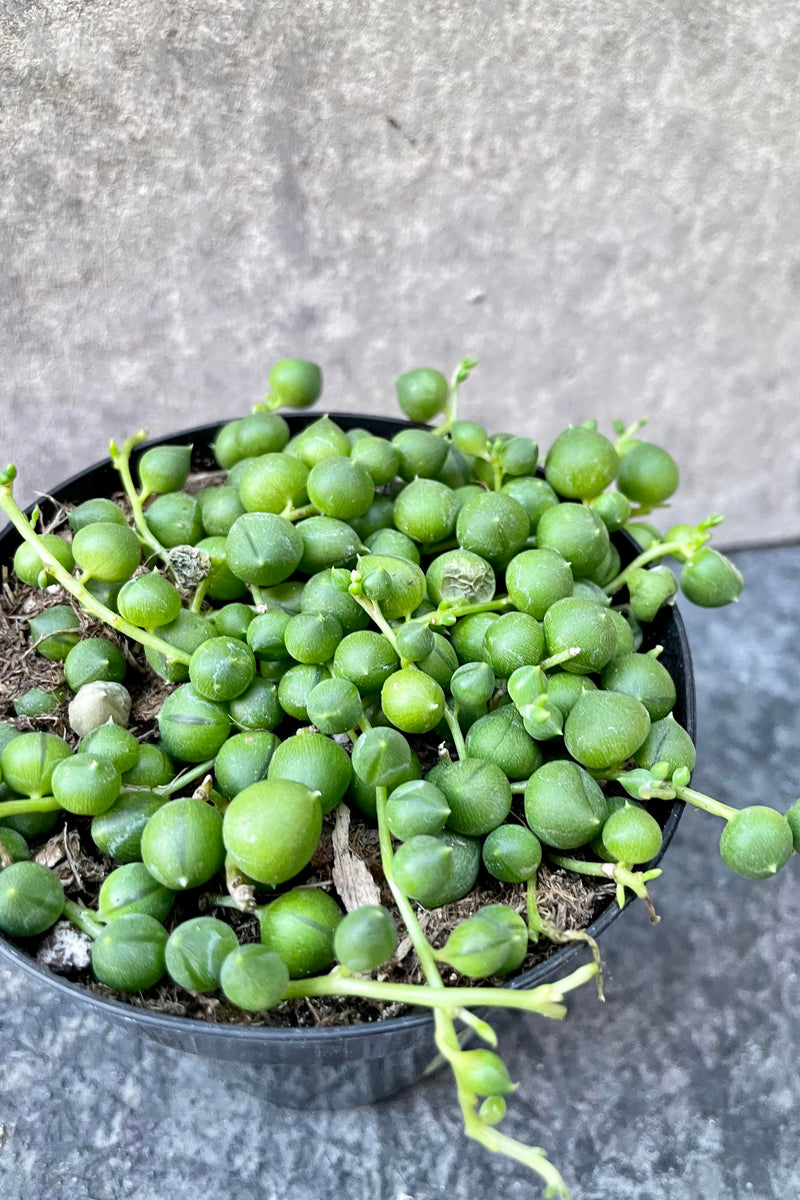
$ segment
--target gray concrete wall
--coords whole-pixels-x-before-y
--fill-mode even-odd
[[[394,375],[420,362],[448,368],[466,350],[482,361],[465,394],[464,414],[548,440],[568,421],[650,414],[653,433],[682,461],[684,488],[673,512],[682,519],[719,509],[729,514],[717,544],[752,543],[800,534],[800,410],[798,406],[800,255],[800,9],[766,0],[604,0],[436,3],[222,0],[195,4],[152,0],[6,0],[0,19],[0,274],[2,343],[0,457],[18,461],[24,499],[104,454],[108,438],[147,424],[152,433],[242,412],[262,395],[271,361],[295,353],[323,363],[331,408],[392,412]]]

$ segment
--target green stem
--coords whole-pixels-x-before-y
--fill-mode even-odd
[[[562,868],[584,875],[610,879],[617,885],[616,898],[620,908],[624,907],[625,901],[624,889],[627,888],[645,902],[652,922],[657,923],[659,919],[656,914],[645,883],[658,877],[662,874],[660,868],[641,872],[634,872],[627,865],[620,862],[608,862],[602,863],[585,860],[580,860],[565,856],[548,854],[549,861]]]
[[[570,871],[587,876],[605,878],[613,878],[614,863],[604,863],[588,860],[580,860],[567,856],[548,854],[548,860],[557,866]]]
[[[498,1040],[495,1032],[488,1022],[477,1016],[468,1009],[463,1007],[456,1010],[456,1015],[458,1020],[473,1030],[481,1039],[492,1047],[492,1049],[496,1049],[498,1044]]]
[[[622,431],[615,444],[615,448],[618,454],[622,456],[624,452],[626,444],[647,424],[647,417],[642,417],[635,421]]]
[[[546,671],[562,664],[576,657],[581,651],[580,647],[570,647],[565,650],[549,657],[537,664],[542,671]]]
[[[597,969],[596,981],[598,1000],[604,1001],[602,962],[596,940],[584,930],[564,930],[542,916],[539,911],[536,895],[537,880],[535,875],[527,882],[526,893],[526,912],[530,939],[536,944],[541,936],[558,945],[576,941],[583,942],[589,946]]]
[[[153,789],[156,793],[170,795],[210,772],[214,768],[215,759],[210,759],[176,776],[170,783],[158,786]]]
[[[667,778],[656,777],[652,771],[642,768],[627,770],[609,768],[604,770],[594,769],[589,770],[592,777],[599,781],[617,780],[633,798],[643,800],[657,799],[674,800],[677,795],[675,784]]]
[[[265,397],[265,400],[254,405],[252,410],[254,413],[263,411],[268,412],[272,412],[282,407],[282,401],[273,393],[269,392]]]
[[[231,802],[228,798],[224,797],[217,793],[212,788],[209,796],[200,797],[213,805],[223,818]]]
[[[134,484],[130,469],[130,459],[132,451],[147,438],[147,432],[143,430],[125,440],[120,451],[112,441],[110,449],[111,459],[121,479],[125,493],[131,507],[135,529],[141,543],[168,565],[170,561],[168,551],[151,532],[147,523],[142,504],[147,492],[139,495]]]
[[[646,882],[659,877],[662,873],[660,869],[656,869],[643,872],[635,872],[624,864],[618,862],[612,865],[614,869],[613,877],[616,883],[616,899],[620,908],[624,907],[625,899],[624,891],[626,887],[630,890],[645,903],[651,922],[656,925],[660,920],[653,905],[646,886]]]
[[[444,419],[443,423],[431,431],[440,436],[443,436],[449,432],[457,417],[457,394],[453,389],[452,383],[444,411]]]
[[[363,594],[357,594],[350,592],[352,596],[378,627],[390,643],[395,651],[397,651],[395,632],[384,616],[378,604]]]
[[[476,1112],[478,1097],[464,1084],[462,1051],[454,1024],[457,1011],[451,1006],[465,1007],[484,1003],[511,1006],[499,998],[506,989],[444,989],[433,952],[420,927],[410,902],[393,878],[391,837],[386,820],[387,789],[379,786],[375,791],[382,864],[385,876],[415,949],[428,986],[417,990],[417,997],[423,996],[434,1010],[435,1042],[440,1054],[448,1061],[453,1071],[466,1134],[492,1151],[502,1153],[535,1171],[548,1185],[548,1194],[569,1198],[569,1193],[560,1174],[540,1149],[527,1146],[487,1125]],[[560,1001],[565,991],[579,985],[596,972],[596,966],[592,964],[578,970],[559,984],[545,985],[531,993],[537,1006],[533,1011],[556,1017],[565,1015]],[[438,998],[436,992],[446,993],[447,998]]]
[[[459,362],[452,375],[449,385],[447,401],[443,412],[444,422],[432,431],[441,437],[448,433],[457,418],[459,389],[461,384],[466,381],[471,371],[477,364],[477,360],[466,357]]]
[[[95,940],[103,930],[104,926],[92,911],[77,904],[73,900],[66,899],[62,915],[71,922],[78,929]]]
[[[475,1097],[459,1085],[458,1092],[464,1121],[465,1133],[492,1152],[501,1153],[534,1171],[541,1177],[547,1186],[545,1197],[559,1197],[563,1200],[569,1200],[570,1193],[562,1177],[555,1166],[549,1160],[543,1150],[535,1147],[530,1147],[490,1126],[486,1125],[475,1110]]]
[[[210,907],[216,907],[233,909],[239,911],[239,907],[236,901],[232,896],[219,893],[209,893],[205,895],[204,899]]]
[[[200,583],[196,589],[191,603],[190,610],[195,613],[200,613],[210,582],[210,577],[206,576]]]
[[[493,473],[493,488],[495,492],[501,491],[503,483],[503,473],[502,468],[497,459],[493,457],[491,460],[491,464]]]
[[[394,879],[392,867],[393,855],[391,836],[388,825],[386,810],[388,799],[388,789],[384,786],[378,786],[376,790],[376,805],[381,861],[383,872],[417,955],[422,970],[430,987],[444,988],[432,948],[425,937],[409,899]]]
[[[280,514],[287,520],[292,522],[301,520],[311,516],[319,515],[320,511],[314,504],[309,504],[298,508],[294,508],[290,505]]]
[[[476,1111],[479,1099],[464,1082],[461,1066],[463,1054],[451,1023],[452,1036],[442,1026],[448,1015],[439,1010],[434,1010],[437,1033],[436,1042],[441,1054],[449,1063],[454,1073],[466,1134],[492,1152],[501,1153],[534,1171],[543,1179],[547,1186],[546,1197],[557,1196],[569,1200],[569,1192],[559,1172],[540,1148],[528,1146],[486,1124]],[[569,988],[585,981],[597,970],[593,964],[579,970],[555,987]],[[553,992],[550,1002],[553,1011],[547,1010],[547,1016],[564,1016],[564,1008],[558,1003],[563,997],[563,991]]]
[[[604,587],[606,595],[613,595],[625,586],[632,572],[650,562],[676,552],[685,553],[687,546],[687,541],[675,541],[661,542],[655,544],[635,558],[618,576]],[[698,548],[710,540],[710,533],[698,533],[696,544]]]
[[[632,506],[630,515],[627,521],[632,522],[649,515],[654,511],[670,507],[669,503],[657,503],[652,505],[647,505],[643,504]]]
[[[726,821],[730,820],[739,810],[714,799],[689,787],[676,787],[675,791],[678,798],[710,814],[721,818]]]
[[[559,1020],[565,1013],[556,1013],[554,1009],[562,992],[580,985],[596,973],[593,965],[587,964],[554,986],[546,984],[530,991],[488,987],[450,987],[414,984],[389,983],[333,971],[328,975],[290,981],[287,998],[332,996],[343,995],[442,1010],[483,1006],[512,1009],[544,1015]],[[472,1013],[466,1024],[473,1025]]]
[[[445,607],[441,606],[433,612],[418,618],[411,619],[427,623],[432,626],[451,625],[463,616],[492,611],[509,607],[512,602],[509,596],[503,595],[486,602],[471,604],[452,604]]]
[[[449,705],[445,705],[444,712],[444,718],[449,728],[455,744],[456,753],[459,759],[464,759],[468,757],[465,741],[457,716],[458,704],[454,711]]]
[[[0,820],[6,817],[31,813],[47,813],[61,810],[61,806],[54,796],[45,796],[36,798],[23,798],[15,800],[0,802]]]
[[[191,656],[164,641],[156,635],[136,627],[108,608],[88,592],[54,556],[33,529],[22,511],[13,499],[11,482],[0,483],[0,507],[23,538],[33,546],[51,574],[56,578],[63,588],[75,597],[83,609],[130,639],[165,656],[168,662],[180,662],[188,666]]]
[[[543,926],[544,920],[539,912],[536,897],[536,891],[537,879],[535,874],[526,884],[526,916],[530,940],[536,944],[543,933]]]

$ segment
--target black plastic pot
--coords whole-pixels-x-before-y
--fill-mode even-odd
[[[293,1029],[211,1024],[185,1018],[166,1016],[100,997],[43,969],[16,944],[0,939],[0,961],[19,968],[64,997],[167,1047],[257,1068],[263,1075],[263,1096],[279,1095],[281,1105],[306,1108],[337,1108],[367,1104],[385,1098],[419,1081],[435,1058],[432,1018],[426,1013],[355,1026]],[[647,631],[648,643],[665,647],[661,659],[676,683],[675,717],[694,738],[696,725],[694,684],[690,652],[682,619],[675,608],[663,609]],[[119,490],[118,477],[109,459],[83,471],[49,491],[54,500],[76,504],[98,495],[109,495]],[[530,988],[564,976],[581,950],[569,945],[509,983],[509,988]],[[193,442],[193,470],[213,469],[210,447],[220,426],[212,423],[148,442],[147,446],[173,442]],[[400,420],[332,413],[333,419],[345,430],[359,426],[388,439],[409,424]],[[684,805],[675,801],[666,812],[660,860],[675,833]],[[21,538],[11,526],[0,535],[0,565],[9,565]],[[587,930],[596,939],[621,912],[613,901]],[[635,555],[635,543],[625,534],[614,536],[624,564]],[[287,419],[293,434],[318,418],[318,414],[289,415]]]

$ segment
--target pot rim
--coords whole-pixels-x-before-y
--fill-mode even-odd
[[[83,985],[69,981],[37,963],[15,944],[0,936],[0,962],[15,966],[75,1003],[86,1004],[95,1013],[141,1026],[144,1034],[190,1033],[193,1037],[287,1043],[300,1040],[324,1043],[340,1038],[350,1040],[386,1032],[402,1032],[433,1023],[431,1011],[358,1024],[292,1028],[208,1022],[193,1018],[155,1012],[92,993]],[[344,429],[380,425],[389,434],[411,427],[426,428],[413,422],[390,417],[333,411],[327,412],[281,414],[295,432],[327,415]],[[557,978],[582,949],[580,942],[560,947],[534,967],[503,985],[511,990],[528,990]],[[694,678],[688,637],[678,608],[672,605],[670,613],[684,671],[685,725],[694,742],[696,733],[696,711]],[[144,442],[136,449],[137,456],[148,448],[190,438],[207,445],[220,428],[236,417],[179,430]],[[102,459],[67,478],[44,496],[56,501],[69,499],[66,494],[96,473],[117,479],[110,458]],[[677,800],[672,803],[662,829],[662,847],[648,867],[659,865],[672,840],[686,805]],[[585,930],[596,939],[623,911],[614,899]],[[0,531],[0,558],[21,539],[10,524]],[[636,542],[623,530],[621,538],[635,548]],[[24,510],[29,515],[43,501],[35,501]]]

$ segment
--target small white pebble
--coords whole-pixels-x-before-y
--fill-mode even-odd
[[[77,929],[65,920],[60,920],[53,928],[40,945],[36,958],[40,964],[57,973],[66,973],[72,970],[82,970],[90,967],[92,938]]]
[[[131,697],[126,688],[119,683],[96,681],[86,684],[80,688],[68,709],[69,724],[74,732],[83,737],[110,720],[123,727],[127,727],[131,706]]]

